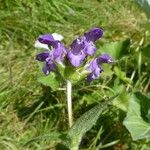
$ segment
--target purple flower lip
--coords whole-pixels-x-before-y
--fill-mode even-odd
[[[89,42],[90,41],[95,42],[96,41],[103,36],[103,30],[100,28],[94,28],[92,29],[88,32],[83,35],[85,36],[87,41]]]
[[[103,70],[103,68],[98,64],[97,59],[97,58],[93,60],[90,64],[87,69],[90,73],[87,78],[87,81],[90,82],[95,79],[99,77],[100,74]]]
[[[107,54],[103,54],[101,55],[97,58],[97,62],[98,64],[105,63],[112,63],[113,61],[111,56]]]
[[[50,57],[49,56],[49,52],[43,52],[41,53],[36,55],[36,60],[43,62],[47,59],[46,58]]]
[[[56,69],[56,65],[52,62],[48,62],[50,63],[46,63],[44,67],[42,69],[46,76],[47,75],[50,73],[50,72],[55,70]]]
[[[53,57],[52,52],[43,52],[36,55],[36,60],[43,62],[45,62],[45,64],[42,69],[45,74],[46,75],[47,75],[52,71],[54,71],[56,67],[54,62],[53,61]]]
[[[87,81],[90,82],[95,79],[98,78],[103,71],[103,69],[100,65],[99,67],[95,68],[95,70],[92,70],[94,71],[90,73],[87,77]]]
[[[90,42],[85,41],[85,49],[84,50],[86,54],[91,56],[95,53],[96,49],[96,47],[94,43],[92,41]]]
[[[101,55],[97,58],[94,59],[90,64],[88,68],[87,68],[90,73],[87,78],[87,81],[91,82],[93,80],[99,77],[100,74],[104,71],[102,67],[101,66],[102,63],[112,63],[113,61],[112,62],[112,57],[107,54],[103,54]]]
[[[78,38],[76,39],[75,39],[71,45],[71,50],[68,52],[67,57],[72,65],[75,67],[79,67],[84,60],[86,56],[84,52],[84,47],[85,47],[83,38]]]
[[[46,44],[48,44],[49,45],[51,41],[55,41],[52,35],[50,34],[47,34],[39,36],[37,40],[41,43]]]
[[[81,50],[80,54],[76,55],[74,55],[70,50],[67,55],[67,57],[72,65],[75,67],[79,67],[84,60],[86,56],[84,52],[82,51]]]
[[[96,49],[96,47],[94,43],[100,38],[101,38],[103,34],[103,30],[99,28],[94,28],[92,29],[88,32],[84,34],[85,41],[84,39],[85,45],[85,50],[86,54],[91,56],[92,55],[95,53]]]
[[[71,45],[71,50],[74,55],[77,55],[81,53],[81,50],[82,52],[85,46],[84,43],[84,39],[82,38],[78,38],[74,40]]]
[[[65,55],[66,57],[67,51],[67,50],[62,43],[58,42],[56,46],[55,46],[53,50],[53,54],[55,61],[59,62],[63,62]]]

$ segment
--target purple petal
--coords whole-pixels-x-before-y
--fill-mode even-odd
[[[106,54],[103,54],[97,58],[97,62],[98,64],[105,63],[112,63],[113,61],[112,62],[112,57],[110,55]]]
[[[56,67],[54,63],[48,64],[47,62],[44,67],[42,69],[45,74],[46,75],[47,75],[52,71],[54,71]]]
[[[88,32],[83,35],[85,36],[87,41],[89,42],[90,41],[94,42],[100,38],[100,36],[101,38],[103,34],[103,30],[99,28],[94,28],[92,29]]]
[[[55,60],[58,61],[63,61],[64,58],[67,52],[67,51],[63,44],[59,43],[58,42],[57,48],[53,49],[53,55]]]
[[[100,66],[94,70],[95,77],[99,77],[100,74],[103,70],[104,69]]]
[[[84,40],[83,38],[78,38],[76,39],[75,39],[71,45],[71,47],[72,53],[76,55],[80,53],[84,48],[85,47]]]
[[[87,81],[90,82],[95,79],[99,77],[101,72],[103,71],[103,70],[101,66],[97,68],[91,73],[87,76]]]
[[[58,48],[58,47],[60,43],[59,41],[49,41],[49,45],[53,47],[54,48]]]
[[[96,50],[95,44],[92,42],[86,42],[85,45],[85,51],[89,56],[90,54],[90,56],[94,54]]]
[[[87,77],[87,81],[90,82],[95,79],[95,77],[94,73],[90,73]]]
[[[49,52],[44,52],[36,55],[36,60],[41,61],[42,61],[42,62],[46,60],[46,58],[50,57],[49,56]]]
[[[84,52],[79,53],[81,54],[75,55],[70,51],[70,53],[69,51],[67,56],[71,64],[75,67],[76,67],[80,66],[84,59],[85,59],[86,55],[85,56]]]
[[[55,41],[52,35],[50,34],[44,34],[46,35],[42,35],[38,37],[38,41],[44,44],[48,44],[49,45],[51,41]]]
[[[87,78],[88,81],[91,81],[99,77],[100,73],[104,70],[103,69],[97,62],[97,58],[93,60],[90,64],[88,68],[88,70],[90,73]]]
[[[89,71],[92,72],[97,68],[99,67],[96,59],[94,59],[90,64],[88,68]]]

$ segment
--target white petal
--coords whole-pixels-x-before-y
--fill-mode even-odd
[[[62,35],[57,33],[53,33],[52,35],[54,39],[60,41],[64,39],[64,37]]]
[[[40,43],[38,40],[36,40],[34,46],[37,48],[41,48],[45,49],[50,50],[47,44]]]

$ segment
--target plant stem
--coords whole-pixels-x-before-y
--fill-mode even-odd
[[[68,115],[69,126],[70,128],[73,124],[73,119],[72,106],[72,96],[71,98],[72,92],[72,85],[70,81],[68,79],[67,81],[67,101]]]

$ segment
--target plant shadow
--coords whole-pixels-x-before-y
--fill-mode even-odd
[[[18,118],[20,118],[22,120],[26,119],[30,116],[32,115],[34,116],[39,110],[44,109],[45,109],[50,106],[56,106],[54,105],[58,104],[57,95],[60,94],[56,91],[57,92],[52,91],[50,87],[44,86],[42,86],[42,93],[43,93],[41,97],[36,101],[32,103],[30,104],[32,105],[27,105],[23,104],[26,102],[22,101],[16,101],[14,105],[14,109],[17,110],[17,114]],[[48,115],[48,111],[43,111],[46,112],[42,114],[46,115],[44,116]]]

